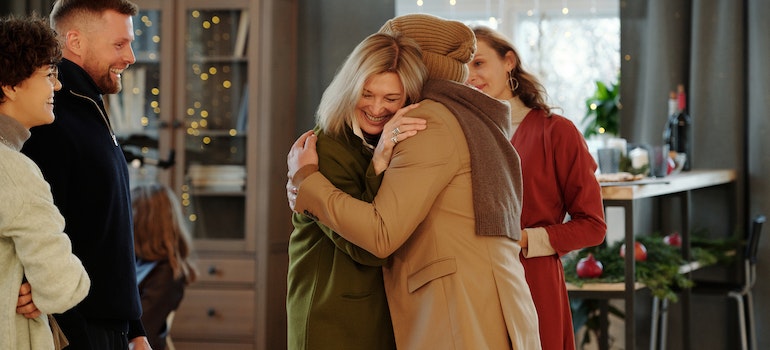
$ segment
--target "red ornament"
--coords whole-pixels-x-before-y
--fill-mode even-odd
[[[682,243],[681,235],[677,232],[673,232],[663,238],[663,242],[668,245],[676,247],[681,247]]]
[[[599,261],[594,258],[593,254],[589,253],[586,257],[579,260],[576,267],[576,271],[579,278],[593,278],[600,277],[603,271],[603,264]]]
[[[637,241],[635,244],[634,257],[636,261],[646,261],[647,257],[647,251],[645,246],[641,243]],[[624,243],[620,248],[620,256],[624,258],[625,256],[625,250],[626,246]]]

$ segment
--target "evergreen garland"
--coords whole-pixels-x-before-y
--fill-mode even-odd
[[[674,302],[678,300],[676,292],[681,289],[691,287],[692,283],[687,274],[680,274],[679,270],[681,266],[687,263],[682,257],[681,248],[668,245],[663,242],[663,236],[659,234],[641,235],[635,238],[647,248],[647,260],[635,262],[636,281],[645,284],[654,296]],[[624,242],[620,241],[608,246],[604,245],[584,249],[571,257],[564,260],[565,278],[567,282],[580,287],[585,283],[619,283],[624,281],[625,261],[620,255],[620,248]],[[701,238],[694,236],[691,240],[691,257],[703,266],[707,266],[720,262],[729,262],[737,245],[737,240],[733,238],[718,240]],[[589,254],[593,253],[596,260],[602,262],[603,270],[601,277],[588,279],[578,277],[576,270],[577,262]],[[627,252],[633,255],[633,247]]]

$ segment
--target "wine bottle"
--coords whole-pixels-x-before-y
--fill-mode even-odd
[[[670,140],[671,150],[675,151],[678,153],[683,153],[687,155],[685,163],[682,169],[684,171],[690,170],[692,157],[691,150],[691,119],[686,109],[686,97],[684,85],[680,84],[678,86],[677,99],[677,111],[671,122],[670,128],[671,136]]]
[[[673,91],[671,91],[669,96],[668,105],[668,112],[665,123],[663,131],[663,145],[668,145],[670,150],[674,150],[674,147],[671,143],[671,137],[672,127],[673,121],[676,117],[678,103],[677,98],[677,94]]]

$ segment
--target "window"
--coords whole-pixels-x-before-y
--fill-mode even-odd
[[[518,1],[507,0],[396,0],[396,15],[411,13],[430,13],[444,18],[458,20],[470,25],[486,25],[499,31],[511,40],[521,56],[524,68],[538,77],[548,93],[549,104],[557,108],[554,112],[569,118],[579,126],[586,113],[585,100],[594,94],[596,80],[609,84],[618,82],[620,67],[620,25],[618,0],[548,0]]]

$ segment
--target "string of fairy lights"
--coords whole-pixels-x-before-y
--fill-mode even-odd
[[[245,55],[245,34],[248,23],[242,23],[247,15],[242,9],[223,10],[189,10],[186,15],[186,31],[181,34],[184,45],[183,57],[179,59],[185,66],[182,84],[182,91],[177,91],[179,84],[172,81],[174,91],[185,94],[182,111],[183,120],[172,117],[171,125],[182,125],[185,135],[185,173],[200,170],[200,164],[212,164],[211,169],[227,163],[242,168],[245,143],[244,139],[247,114],[246,84],[248,61]],[[133,47],[138,60],[126,74],[143,75],[141,79],[131,80],[133,84],[121,93],[142,97],[143,107],[126,106],[138,110],[134,112],[142,129],[140,133],[152,135],[160,129],[162,113],[175,113],[167,109],[161,110],[160,64],[161,46],[161,10],[143,10],[135,19],[135,40]],[[197,185],[195,180],[214,184],[218,175],[205,174],[196,178],[191,172],[189,182],[181,186],[180,202],[185,208],[190,222],[198,222],[198,216],[192,207],[196,191],[214,186]],[[163,69],[176,69],[174,64],[163,61]],[[140,151],[146,156],[155,151],[143,146]],[[166,45],[172,43],[169,36],[163,36]],[[203,166],[203,171],[211,170]]]
[[[190,136],[199,137],[203,146],[212,143],[212,137],[204,135],[211,131],[216,131],[216,135],[238,136],[242,131],[235,126],[232,119],[237,112],[237,102],[233,106],[233,94],[240,96],[237,91],[233,92],[233,87],[242,88],[243,84],[238,85],[231,80],[235,74],[244,73],[246,66],[246,60],[228,59],[228,56],[236,57],[232,45],[241,11],[207,11],[191,10],[188,17],[189,29],[185,36],[186,58],[188,69],[186,88],[188,105],[185,109],[186,123],[186,133]],[[144,14],[139,17],[135,32],[137,51],[142,50],[145,61],[157,64],[159,56],[159,46],[161,37],[155,23],[150,15]],[[130,93],[137,95],[148,89],[152,115],[143,115],[139,123],[145,127],[151,127],[151,120],[159,118],[161,112],[159,98],[161,92],[159,86],[132,86]],[[241,67],[232,67],[234,63]],[[149,41],[143,37],[150,36]]]
[[[570,14],[572,9],[569,0],[533,0],[529,1],[515,0],[398,0],[396,2],[415,10],[413,12],[435,13],[442,13],[446,18],[459,19],[454,16],[462,17],[465,14],[478,12],[482,9],[487,13],[486,17],[489,25],[494,28],[513,10],[524,12],[529,16],[536,16],[543,12],[554,13],[558,12],[565,16]],[[597,0],[570,0],[581,9],[589,8],[591,12],[595,12],[597,8]]]

